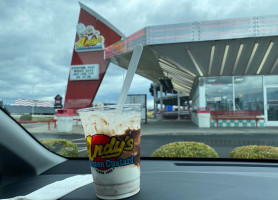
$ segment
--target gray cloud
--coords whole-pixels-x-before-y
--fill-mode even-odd
[[[74,28],[78,18],[79,7],[77,1],[68,4],[64,1],[55,2],[51,1],[1,1],[0,8],[2,18],[1,23],[1,27],[0,38],[1,36],[0,45],[5,48],[0,48],[0,65],[1,67],[0,80],[6,84],[1,84],[0,89],[0,97],[5,98],[32,98],[32,94],[30,91],[29,83],[36,83],[35,92],[35,98],[44,99],[51,99],[58,93],[64,95],[67,82],[75,32]],[[70,15],[66,13],[76,12],[76,15]]]
[[[75,34],[75,29],[78,19],[80,9],[77,0],[72,1],[64,0],[55,1],[49,0],[40,1],[28,0],[9,0],[5,1],[0,1],[0,11],[1,15],[0,24],[0,98],[32,98],[31,87],[27,84],[32,83],[38,84],[35,88],[35,98],[51,100],[57,94],[64,96],[69,72]],[[127,36],[147,26],[209,20],[266,15],[277,14],[278,1],[272,0],[236,0],[232,1],[216,0],[186,0],[182,1],[160,0],[134,0],[130,1],[122,0],[83,0],[82,2],[97,12],[113,24]],[[114,101],[119,94],[123,79],[123,73],[121,68],[111,65],[98,92],[96,101]],[[130,93],[148,93],[150,82],[143,78],[136,76],[131,87]],[[149,94],[148,99],[152,99]]]

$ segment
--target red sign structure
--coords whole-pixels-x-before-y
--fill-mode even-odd
[[[68,77],[68,82],[65,99],[64,109],[71,109],[76,110],[81,108],[90,107],[95,96],[106,72],[109,62],[110,61],[105,60],[105,53],[104,49],[125,37],[122,33],[107,21],[99,15],[89,8],[84,5],[85,4],[80,3],[80,13],[78,22],[74,48],[72,57],[71,66],[79,65],[80,66],[84,65],[84,67],[76,68],[71,68],[76,71],[75,75],[78,76],[80,72],[80,80],[71,81]],[[98,79],[88,80],[89,74],[94,74],[93,70],[87,73],[88,69],[87,65],[95,65],[95,64],[99,65],[99,71],[94,73],[99,73]],[[82,80],[82,76],[84,76],[84,80]]]

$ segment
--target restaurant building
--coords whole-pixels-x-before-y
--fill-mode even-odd
[[[278,15],[209,21],[151,26],[142,29],[127,37],[119,30],[97,13],[80,2],[80,14],[78,22],[69,78],[65,101],[65,108],[77,109],[91,106],[94,98],[101,83],[110,62],[127,69],[134,49],[138,44],[144,47],[136,73],[152,81],[159,85],[161,80],[166,78],[170,80],[174,90],[178,92],[178,96],[187,96],[192,102],[192,119],[199,127],[251,127],[278,126],[278,19]]]
[[[210,127],[254,127],[277,126],[278,116],[278,76],[265,76],[256,75],[254,76],[239,76],[207,77],[201,78],[193,96],[193,105],[196,107],[192,110],[197,110],[198,106],[201,107],[205,106],[209,108],[210,118]]]

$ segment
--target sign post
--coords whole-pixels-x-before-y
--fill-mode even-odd
[[[105,19],[88,7],[79,2],[80,6],[80,14],[76,28],[76,32],[70,70],[63,109],[73,109],[75,111],[82,108],[90,107],[95,97],[108,67],[110,61],[105,59],[105,48],[119,41],[126,36],[122,33]]]

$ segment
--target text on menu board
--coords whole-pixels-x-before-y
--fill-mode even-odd
[[[98,80],[99,78],[99,65],[97,64],[93,64],[89,65],[72,65],[70,71],[70,79],[71,81],[86,80]]]

